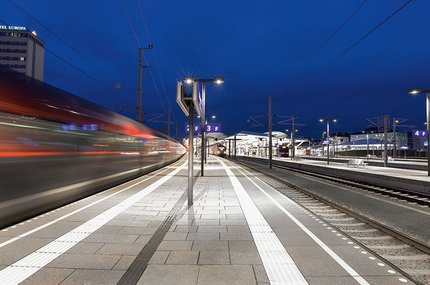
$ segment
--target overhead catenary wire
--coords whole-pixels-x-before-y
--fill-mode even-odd
[[[171,106],[170,100],[169,100],[166,87],[163,78],[161,74],[160,67],[159,67],[157,55],[155,49],[152,53],[154,58],[155,64],[162,88],[166,99],[169,106]],[[140,18],[143,23],[146,34],[150,43],[152,43],[152,39],[149,30],[146,20],[142,11],[141,5],[139,0],[136,0],[137,5],[138,9],[138,14]],[[173,116],[175,121],[177,121],[177,119],[174,111]]]
[[[308,58],[299,68],[299,70],[305,69],[311,61],[324,47],[332,41],[335,37],[347,24],[361,9],[368,1],[369,0],[364,0],[364,1],[360,3],[348,17],[337,27],[335,31],[328,36],[320,45]]]
[[[63,62],[74,68],[76,70],[88,78],[92,80],[105,89],[114,95],[116,95],[120,97],[125,100],[129,101],[131,103],[128,98],[127,98],[116,92],[115,92],[103,83],[77,66],[68,61],[51,50],[45,46],[44,50],[58,59]],[[8,25],[7,23],[2,20],[0,20],[0,22],[5,23],[3,24]]]
[[[127,8],[124,3],[123,0],[119,0],[120,3],[124,13],[127,19],[129,26],[136,41],[138,48],[141,48],[142,46],[140,42],[135,29],[128,12]]]
[[[323,66],[320,70],[315,73],[294,90],[291,93],[290,98],[295,96],[299,94],[308,84],[316,79],[336,62],[365,40],[378,29],[389,20],[397,14],[413,1],[409,0],[402,5],[396,10],[389,15],[356,41],[350,46],[339,54],[329,62]]]
[[[131,31],[137,44],[138,48],[141,48],[141,44],[138,37],[135,29],[128,12],[127,8],[124,3],[123,0],[119,0],[123,9],[123,11],[126,17]],[[159,98],[163,108],[166,114],[168,112],[163,100],[162,100],[159,89],[157,85],[151,68],[149,68],[149,71],[152,82],[157,95]],[[149,63],[147,57],[143,53],[143,58],[146,65],[149,66]]]
[[[51,29],[45,24],[41,21],[35,17],[21,6],[17,4],[14,0],[9,0],[9,2],[29,17],[35,22],[41,26],[45,29],[61,42],[76,53],[93,66],[104,74],[109,77],[115,81],[118,79],[114,77],[114,76],[107,72],[103,69],[97,64],[65,40],[59,35]]]

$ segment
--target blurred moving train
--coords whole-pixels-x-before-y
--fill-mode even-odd
[[[212,153],[215,155],[222,157],[225,157],[226,155],[226,147],[220,143],[215,143],[215,144],[212,149]]]
[[[133,120],[105,109],[97,105],[59,89],[16,72],[0,67],[0,228],[97,192],[162,167],[181,158],[186,150],[180,143]]]

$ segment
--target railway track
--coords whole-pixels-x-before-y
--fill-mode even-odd
[[[330,201],[284,179],[270,174],[244,162],[235,161],[264,175],[261,179],[274,188],[299,204],[317,217],[319,221],[331,231],[339,235],[347,236],[357,244],[357,248],[362,247],[370,254],[376,255],[416,284],[430,284],[430,249],[429,245],[404,234],[396,230],[340,205]],[[393,198],[419,204],[423,207],[430,207],[430,202],[427,197],[423,197],[415,193],[405,193],[399,190],[388,189],[346,180],[289,168],[281,165],[273,164],[279,168],[326,181],[339,185],[357,188],[379,194],[388,198]],[[383,263],[377,264],[384,267]]]

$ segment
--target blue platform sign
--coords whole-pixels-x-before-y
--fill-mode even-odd
[[[205,132],[210,133],[220,133],[222,132],[221,125],[220,123],[209,123],[205,125]],[[201,132],[201,124],[196,124],[198,125],[194,125],[194,133],[200,134]],[[187,134],[189,131],[189,125],[187,124],[186,123],[185,127]]]
[[[427,137],[428,133],[427,130],[413,130],[413,136],[416,137]]]

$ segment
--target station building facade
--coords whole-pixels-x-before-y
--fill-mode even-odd
[[[43,82],[44,76],[44,41],[38,37],[34,31],[30,31],[26,27],[14,26],[0,25],[0,66],[10,68],[34,78]]]

